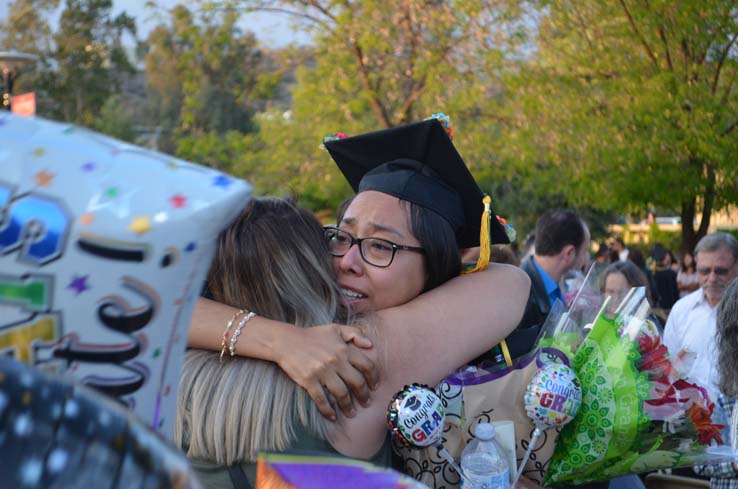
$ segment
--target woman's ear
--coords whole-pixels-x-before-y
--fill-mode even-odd
[[[480,247],[472,247],[470,248],[464,248],[460,249],[461,261],[463,263],[475,263],[478,261],[480,252]]]

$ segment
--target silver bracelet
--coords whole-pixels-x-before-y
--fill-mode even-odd
[[[256,316],[255,312],[251,311],[241,319],[231,338],[229,347],[230,355],[231,357],[235,356],[235,346],[239,335],[243,326],[251,319]]]

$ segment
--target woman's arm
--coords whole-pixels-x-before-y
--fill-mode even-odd
[[[406,384],[416,382],[434,385],[450,373],[500,342],[517,326],[523,314],[531,283],[527,275],[516,267],[492,263],[487,270],[458,277],[404,305],[378,312],[374,352],[380,365],[381,380],[375,393],[372,405],[366,409],[360,409],[357,416],[331,428],[332,443],[340,452],[353,457],[367,458],[375,454],[383,442],[386,431],[386,408],[390,398]]]
[[[324,388],[335,398],[344,415],[352,416],[355,411],[351,394],[363,405],[369,403],[370,389],[378,382],[378,370],[373,361],[364,351],[356,347],[371,348],[373,344],[356,327],[335,324],[308,328],[302,328],[256,316],[242,328],[235,350],[238,355],[274,362],[296,383],[306,389],[323,415],[330,419],[335,419],[335,412],[328,399]],[[220,351],[222,335],[226,325],[238,310],[229,306],[202,298],[196,303],[188,338],[188,346],[213,351]]]

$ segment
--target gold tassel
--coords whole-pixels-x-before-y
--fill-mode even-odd
[[[463,270],[462,274],[472,273],[486,269],[489,265],[491,252],[490,224],[492,216],[490,207],[491,199],[487,194],[483,197],[484,211],[482,217],[480,235],[480,249],[479,258],[476,264],[473,268]],[[503,339],[500,343],[501,350],[506,364],[508,368],[512,366],[512,359],[506,341]]]
[[[489,263],[491,251],[490,234],[490,229],[491,211],[490,209],[491,199],[487,194],[483,198],[484,210],[481,221],[480,240],[480,247],[479,258],[475,266],[470,269],[461,271],[463,274],[472,273],[486,269]]]
[[[499,344],[501,347],[506,366],[509,367],[507,368],[512,367],[512,361],[508,346],[506,342],[503,338]]]

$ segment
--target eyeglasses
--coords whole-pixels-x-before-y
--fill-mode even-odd
[[[330,254],[337,257],[345,256],[354,244],[358,244],[362,259],[367,263],[373,266],[383,268],[390,266],[398,250],[411,251],[425,254],[424,250],[420,247],[407,246],[394,243],[385,239],[372,237],[362,238],[357,238],[347,232],[332,226],[326,226],[324,229],[324,235],[327,241]]]
[[[724,277],[728,275],[731,271],[732,267],[698,267],[696,270],[699,275],[707,276],[714,272],[718,277]]]

